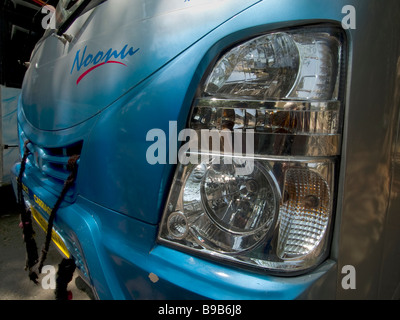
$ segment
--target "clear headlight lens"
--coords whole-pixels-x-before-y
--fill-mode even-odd
[[[301,162],[281,161],[276,159],[258,158],[254,159],[254,169],[250,175],[236,175],[235,160],[218,159],[219,164],[213,164],[218,156],[213,156],[208,161],[198,164],[180,165],[176,174],[161,227],[159,236],[162,241],[176,246],[230,261],[269,269],[273,271],[297,271],[312,266],[327,248],[327,235],[332,217],[334,162],[329,160]]]
[[[267,234],[276,218],[278,191],[272,175],[268,172],[268,168],[256,162],[253,172],[248,175],[237,175],[234,161],[230,164],[214,164],[215,157],[206,162],[202,162],[198,165],[188,166],[189,175],[182,193],[182,211],[188,219],[193,240],[206,248],[219,252],[240,252],[248,249],[257,244],[259,240]]]
[[[339,98],[339,93],[342,65],[343,36],[339,29],[307,27],[290,31],[276,32],[256,37],[236,46],[221,56],[205,79],[199,94],[194,101],[190,118],[190,128],[197,131],[199,138],[199,148],[190,151],[197,154],[198,162],[178,165],[159,231],[159,240],[163,243],[209,257],[279,272],[298,272],[312,267],[325,259],[329,246],[329,234],[335,197],[335,176],[340,153],[342,104]],[[221,132],[218,150],[203,147],[216,144],[202,143],[203,131]],[[250,153],[242,154],[247,148],[250,140],[253,144]],[[248,162],[252,163],[251,170],[241,170]],[[253,134],[253,140],[245,138],[248,133]],[[226,145],[239,149],[234,151]]]
[[[259,99],[272,98],[280,98],[286,94],[294,84],[296,79],[299,67],[299,52],[292,38],[287,33],[276,33],[259,37],[252,40],[232,49],[219,60],[213,71],[207,81],[205,87],[205,92],[208,94],[229,97],[250,97]]]
[[[325,32],[299,33],[276,32],[258,37],[234,48],[224,55],[218,62],[205,83],[204,92],[213,96],[217,95],[226,98],[243,98],[260,100],[273,99],[288,99],[329,100],[337,97],[338,71],[339,65],[340,43],[336,37],[332,37]]]

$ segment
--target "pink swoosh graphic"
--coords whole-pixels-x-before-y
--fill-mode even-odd
[[[81,80],[89,73],[95,69],[101,66],[109,63],[113,63],[120,64],[126,66],[125,64],[117,61],[107,61],[109,62],[104,62],[96,65],[92,67],[83,73],[82,74],[77,80],[76,82],[77,86]]]

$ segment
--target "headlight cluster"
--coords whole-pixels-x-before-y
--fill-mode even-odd
[[[189,150],[198,156],[197,163],[178,164],[159,232],[159,242],[208,257],[279,272],[298,272],[313,267],[326,257],[335,196],[335,176],[337,172],[341,141],[341,119],[343,107],[339,97],[343,66],[343,35],[339,29],[334,28],[305,27],[299,29],[269,33],[246,41],[230,49],[219,58],[203,82],[193,104],[189,124],[204,141],[203,131],[221,132],[221,142],[230,134],[237,153],[224,145],[217,150],[210,148],[210,144],[199,141],[199,148]],[[245,139],[246,134],[252,134],[252,140]],[[250,170],[243,170],[251,162]],[[242,150],[252,150],[243,155]],[[248,148],[249,140],[253,144]]]

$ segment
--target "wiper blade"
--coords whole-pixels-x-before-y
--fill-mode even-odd
[[[65,33],[72,24],[81,14],[89,4],[92,1],[90,0],[84,0],[80,6],[75,10],[73,12],[66,20],[58,29],[56,33],[56,35],[61,36]]]

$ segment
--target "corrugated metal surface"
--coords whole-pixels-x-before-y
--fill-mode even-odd
[[[0,86],[0,113],[1,117],[0,132],[1,143],[0,154],[0,186],[10,184],[11,180],[11,176],[10,171],[12,166],[19,157],[18,151],[17,114],[17,108],[18,100],[21,90],[21,89],[5,87],[6,86]]]

